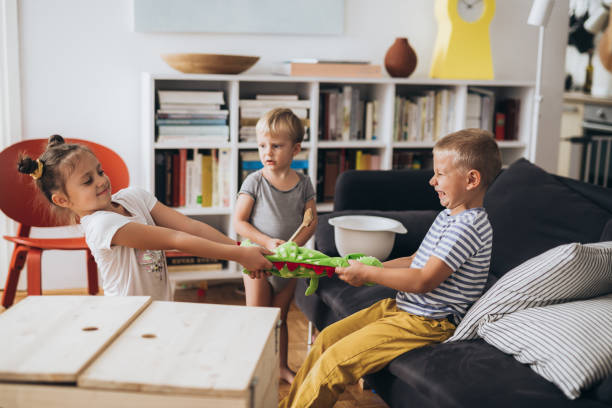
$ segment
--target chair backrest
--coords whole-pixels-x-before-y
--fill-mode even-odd
[[[0,153],[0,209],[10,218],[25,226],[44,227],[58,226],[62,225],[52,214],[51,205],[45,197],[37,190],[34,180],[28,175],[19,173],[17,169],[17,162],[19,154],[24,153],[33,158],[38,158],[46,148],[47,139],[29,139],[13,144]],[[66,143],[75,143],[85,145],[95,154],[111,181],[113,193],[129,185],[129,173],[126,165],[120,156],[112,150],[100,144],[85,140],[77,139],[66,139]]]

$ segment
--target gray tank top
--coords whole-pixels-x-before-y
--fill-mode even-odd
[[[315,191],[309,178],[305,175],[298,172],[299,180],[297,184],[289,190],[285,191],[278,190],[268,182],[263,175],[262,169],[248,175],[244,181],[238,194],[247,194],[255,200],[249,221],[256,228],[263,233],[273,238],[288,240],[302,222],[306,203],[315,197]]]

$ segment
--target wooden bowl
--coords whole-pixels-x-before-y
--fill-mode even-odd
[[[161,58],[173,68],[184,73],[232,74],[238,74],[246,70],[252,66],[258,61],[260,57],[254,56],[215,54],[175,53],[173,54],[161,54]]]

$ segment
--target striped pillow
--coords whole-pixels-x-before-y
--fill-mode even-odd
[[[519,362],[530,365],[535,372],[558,386],[568,398],[573,399],[580,397],[581,389],[585,389],[612,373],[612,309],[612,294],[598,298],[529,309],[507,315],[498,320],[492,315],[479,326],[478,333],[488,343],[505,353],[513,355]]]
[[[496,282],[468,311],[448,342],[478,338],[477,331],[479,323],[489,316],[501,316],[524,309],[595,297],[612,292],[612,241],[584,245],[575,243],[558,246],[524,262],[507,273]]]

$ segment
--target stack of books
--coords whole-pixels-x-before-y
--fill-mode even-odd
[[[298,94],[268,94],[270,95],[257,94],[254,99],[244,99],[239,101],[240,113],[240,121],[239,140],[245,142],[252,142],[256,140],[256,134],[255,129],[258,120],[269,111],[276,108],[286,108],[291,109],[296,116],[301,119],[305,129],[304,141],[308,139],[308,135],[309,123],[308,114],[310,107],[310,100],[299,100]]]
[[[172,91],[158,90],[159,106],[156,116],[156,123],[158,130],[157,143],[188,143],[211,142],[225,142],[229,140],[228,109],[221,109],[224,104],[224,96],[222,91]]]

